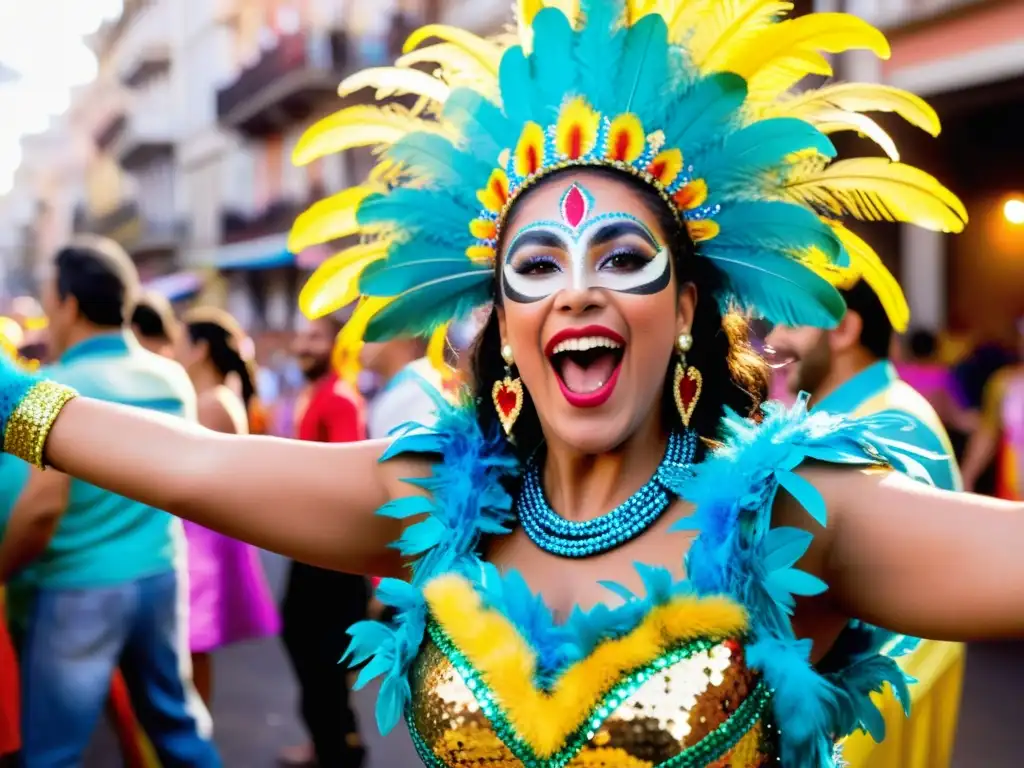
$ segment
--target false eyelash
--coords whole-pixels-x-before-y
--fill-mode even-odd
[[[629,257],[637,268],[641,268],[647,264],[652,260],[635,249],[623,248],[614,251],[605,255],[600,261],[597,268],[602,269],[613,259],[617,257]]]
[[[536,256],[527,257],[524,261],[513,268],[517,274],[526,274],[532,269],[542,266],[553,267],[558,270],[561,270],[558,262],[550,257],[541,255],[534,255]]]

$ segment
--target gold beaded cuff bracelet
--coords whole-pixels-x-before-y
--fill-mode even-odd
[[[53,424],[65,405],[79,394],[74,389],[51,381],[46,380],[35,383],[18,404],[8,420],[4,433],[3,450],[41,469],[45,469],[44,458],[44,448]]]

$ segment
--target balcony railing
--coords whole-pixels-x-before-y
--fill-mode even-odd
[[[221,224],[222,242],[226,244],[235,243],[284,232],[290,229],[298,215],[313,201],[323,196],[323,190],[312,191],[309,202],[281,199],[270,204],[264,210],[254,214],[247,214],[236,210],[226,209],[221,212]]]
[[[117,51],[117,68],[121,80],[127,87],[136,87],[156,75],[169,70],[171,62],[171,43],[173,31],[173,19],[170,15],[172,4],[181,0],[163,0],[159,2],[145,4],[125,26]]]
[[[100,216],[91,216],[83,205],[75,209],[73,224],[75,232],[101,235],[117,242],[134,256],[164,251],[172,251],[184,241],[188,234],[187,222],[174,218],[158,219],[145,214],[135,200],[127,200],[108,213]]]
[[[319,101],[333,94],[351,58],[348,38],[342,31],[330,32],[304,32],[280,37],[275,46],[264,53],[253,66],[242,71],[235,81],[217,92],[217,115],[221,123],[250,135],[260,135],[277,130],[286,122],[302,119],[310,113]]]
[[[146,100],[138,102],[132,107],[116,137],[110,144],[110,150],[124,169],[131,170],[147,164],[157,158],[169,156],[172,152],[177,139],[174,120],[169,116],[170,110],[165,102]]]

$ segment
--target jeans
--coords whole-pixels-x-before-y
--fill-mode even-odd
[[[22,648],[22,760],[25,768],[68,768],[79,765],[105,705],[115,667],[121,666],[139,721],[151,741],[164,768],[216,768],[222,765],[210,737],[210,716],[192,686],[187,640],[186,595],[179,594],[177,576],[170,572],[110,587],[83,589],[41,589],[37,594],[28,620]]]

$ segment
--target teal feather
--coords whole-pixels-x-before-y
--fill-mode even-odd
[[[661,126],[665,124],[665,115],[669,112],[667,90],[669,76],[668,65],[668,31],[664,18],[658,14],[651,14],[641,19],[627,30],[622,54],[616,64],[615,86],[619,101],[618,113],[629,112],[636,114],[650,131],[652,126]]]
[[[491,270],[478,268],[421,283],[401,294],[398,298],[375,315],[368,325],[365,338],[368,342],[381,341],[400,336],[427,336],[439,326],[466,317],[474,310],[491,299],[492,293],[493,274]]]
[[[480,187],[484,184],[491,169],[478,158],[460,150],[444,137],[433,134],[417,132],[407,135],[387,149],[385,154],[388,159],[405,164],[412,170],[427,175],[430,179],[452,188],[463,187],[475,179],[480,179]]]
[[[691,157],[697,175],[706,181],[713,199],[719,200],[735,191],[749,194],[752,176],[758,176],[782,166],[789,155],[811,149],[826,157],[834,157],[836,152],[830,140],[812,125],[798,118],[770,118],[751,124],[727,137],[720,145]]]
[[[535,117],[543,126],[552,123],[557,119],[559,109],[567,96],[573,93],[576,82],[575,69],[572,65],[572,52],[574,41],[574,34],[568,18],[557,8],[546,8],[538,12],[533,22],[534,42],[530,62],[532,83],[531,96],[533,100]]]
[[[494,104],[472,89],[466,88],[455,88],[444,105],[443,117],[451,122],[459,130],[463,137],[462,150],[478,157],[493,157],[496,164],[499,155],[503,149],[514,146],[518,138],[518,131],[515,125],[505,116],[500,107]]]
[[[666,146],[681,148],[688,154],[694,152],[699,148],[720,140],[723,133],[731,129],[733,122],[738,119],[739,113],[747,94],[747,85],[743,77],[730,73],[716,73],[697,81],[683,94],[673,97],[666,118],[665,128]]]
[[[752,311],[772,322],[793,326],[807,325],[824,328],[836,327],[847,309],[841,295],[829,282],[793,259],[773,252],[741,247],[737,248],[717,247],[712,240],[702,245],[701,255],[710,259],[726,278],[729,290],[719,298],[724,309],[738,301],[745,310]]]
[[[741,202],[725,206],[714,218],[722,230],[714,239],[714,245],[735,248],[748,247],[783,252],[796,252],[813,247],[818,248],[833,264],[842,264],[845,250],[833,230],[816,215],[802,206],[781,202],[766,201],[762,202]]]
[[[572,61],[577,73],[579,91],[586,95],[595,109],[604,114],[614,114],[619,104],[616,82],[618,67],[626,37],[626,31],[619,23],[624,13],[624,0],[581,0],[581,11],[586,22],[576,35]]]
[[[385,224],[400,225],[402,230],[433,242],[449,243],[454,248],[464,249],[474,241],[468,227],[468,222],[479,214],[479,206],[466,205],[464,201],[427,190],[404,187],[394,189],[385,194],[370,196],[360,204],[356,214],[359,225],[363,227]]]
[[[519,126],[534,120],[533,102],[531,97],[532,81],[529,61],[519,45],[507,50],[502,57],[499,69],[499,83],[502,101],[502,109],[512,124]]]
[[[468,272],[482,272],[489,275],[493,272],[489,267],[476,265],[464,256],[438,256],[411,261],[392,263],[390,258],[375,262],[367,266],[360,275],[359,288],[364,295],[382,297],[398,296],[424,283]]]

